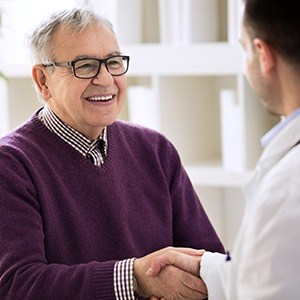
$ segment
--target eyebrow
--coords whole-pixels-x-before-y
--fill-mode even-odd
[[[84,55],[78,55],[80,56],[76,56],[73,60],[84,59],[96,58],[94,57],[96,56]],[[116,52],[112,52],[105,56],[104,58],[107,58],[118,55],[122,55],[123,54],[119,51],[114,51]]]

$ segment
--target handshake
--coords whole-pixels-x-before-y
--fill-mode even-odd
[[[134,262],[134,275],[137,281],[139,297],[140,296],[147,298],[151,297],[150,300],[165,299],[169,300],[176,299],[208,299],[207,289],[205,284],[199,275],[201,258],[205,251],[188,248],[180,248],[168,247],[155,252],[141,258],[137,258]]]

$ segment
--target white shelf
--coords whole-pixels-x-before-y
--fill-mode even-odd
[[[0,64],[0,68],[3,73],[8,79],[15,78],[27,78],[31,77],[31,65],[27,62],[28,63],[23,62],[25,63],[14,63],[6,64],[4,63]]]
[[[242,52],[241,47],[237,44],[233,44],[218,42],[217,43],[199,44],[192,44],[183,46],[179,46],[155,44],[146,44],[131,46],[126,46],[122,47],[123,52],[131,56],[130,65],[128,76],[139,76],[164,75],[168,76],[195,75],[201,76],[202,75],[234,75],[242,73]]]
[[[180,46],[153,44],[129,45],[122,47],[122,52],[131,56],[128,76],[151,76],[155,75],[168,76],[198,76],[209,75],[213,76],[228,75],[236,75],[242,73],[242,54],[241,47],[237,44],[232,44],[217,42],[218,43],[200,44],[193,44],[186,46]],[[29,63],[23,62],[18,63],[2,64],[1,69],[8,78],[16,78],[29,77],[31,73],[31,68]]]

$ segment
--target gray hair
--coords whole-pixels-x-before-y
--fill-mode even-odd
[[[60,28],[67,27],[75,34],[83,31],[89,27],[94,25],[101,24],[105,25],[115,34],[113,30],[113,26],[110,21],[105,18],[98,15],[94,12],[86,8],[75,8],[68,10],[63,10],[52,14],[37,27],[28,38],[28,45],[31,51],[32,59],[34,64],[51,62],[55,60],[55,51],[53,42],[55,35]]]

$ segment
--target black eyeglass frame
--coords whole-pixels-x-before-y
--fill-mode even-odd
[[[125,74],[128,70],[129,66],[130,56],[124,55],[115,55],[109,57],[105,59],[89,58],[91,57],[82,58],[67,62],[50,62],[46,64],[42,64],[42,66],[47,67],[67,67],[71,65],[74,76],[80,79],[90,79],[94,78],[99,74],[101,67],[102,64],[104,64],[108,73],[112,75],[113,76],[121,76]],[[79,61],[84,61],[87,60],[94,60],[99,62],[99,65],[97,73],[93,76],[87,77],[78,76],[76,73],[75,68],[75,64]],[[116,74],[111,74],[107,65],[108,60],[118,57],[122,58],[122,60],[126,60],[127,64],[126,65],[126,69],[120,74],[114,75]]]

